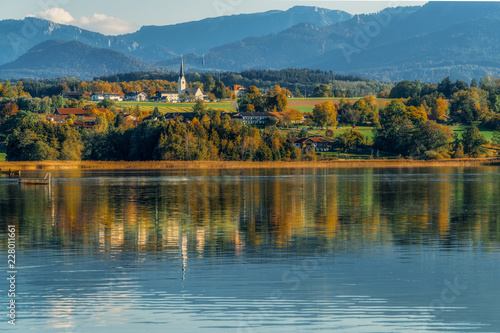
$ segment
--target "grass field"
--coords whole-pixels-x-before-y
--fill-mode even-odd
[[[2,162],[6,161],[6,152],[5,145],[4,147],[1,143],[0,145],[0,162]]]
[[[365,136],[365,138],[368,142],[372,142],[373,140],[373,127],[358,127],[354,130],[359,132]],[[340,129],[333,129],[335,137],[336,137],[347,131],[349,131],[353,129],[354,128],[350,126],[348,127],[343,127]],[[309,130],[308,132],[311,134],[315,134],[324,135],[326,131],[327,130]]]
[[[163,113],[180,112],[191,112],[194,105],[194,103],[169,103],[147,102],[118,102],[116,106],[123,107],[134,107],[138,104],[141,111],[145,111],[152,112],[156,106],[159,110],[159,111]],[[222,109],[226,112],[235,112],[236,110],[233,105],[232,101],[228,102],[206,103],[205,104],[207,108]]]
[[[491,142],[493,134],[495,131],[488,129],[479,127],[479,129],[481,133],[486,139],[487,140]],[[454,132],[457,133],[461,134],[471,126],[456,126],[454,127],[453,128]]]
[[[364,135],[368,142],[373,142],[373,127],[358,127],[354,130],[359,132]],[[481,133],[487,140],[491,142],[493,134],[495,131],[483,128],[479,128]],[[347,127],[343,127],[340,129],[333,129],[334,131],[335,137],[354,128],[351,126]],[[452,128],[455,133],[461,134],[471,126],[454,126]],[[309,133],[314,134],[324,135],[326,130],[310,130]]]

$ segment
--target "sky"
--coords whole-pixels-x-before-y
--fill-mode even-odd
[[[203,19],[208,17],[261,12],[271,10],[285,10],[298,5],[314,6],[331,9],[340,9],[352,14],[376,12],[388,7],[412,5],[423,5],[426,1],[333,1],[309,0],[301,1],[279,0],[146,0],[139,1],[121,0],[24,0],[17,1],[6,0],[0,0],[0,20],[11,19],[22,19],[27,16],[32,16],[47,19],[58,23],[78,26],[90,30],[112,35],[134,32],[144,25],[167,25]]]

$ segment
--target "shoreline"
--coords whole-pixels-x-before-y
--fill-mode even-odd
[[[426,167],[460,167],[491,166],[500,165],[500,158],[478,158],[473,159],[425,160],[407,160],[403,159],[387,160],[342,160],[320,161],[268,162],[215,161],[138,161],[134,162],[80,161],[49,161],[27,162],[0,162],[0,171],[6,171],[10,170],[17,171],[71,171],[94,170],[161,170],[184,169],[254,169],[277,168],[403,168]]]

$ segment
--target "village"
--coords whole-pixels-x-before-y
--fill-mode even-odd
[[[290,125],[295,129],[304,128],[299,133],[305,136],[291,137],[287,140],[295,147],[301,149],[302,153],[307,154],[314,152],[330,152],[337,151],[333,138],[322,135],[309,135],[306,129],[313,130],[311,122],[305,127],[307,118],[300,112],[291,120],[285,122],[283,113],[270,111],[254,112],[240,112],[236,109],[236,112],[221,112],[221,116],[228,115],[231,119],[240,121],[243,125],[254,126],[264,128],[271,125],[275,125],[284,129],[290,129]],[[137,102],[137,107],[144,102],[169,103],[197,103],[197,105],[207,103],[208,107],[212,102],[217,102],[209,93],[203,92],[199,87],[189,87],[185,75],[182,57],[179,74],[177,91],[157,91],[154,97],[148,99],[148,94],[142,90],[126,94],[122,93],[93,93],[90,97],[90,101],[109,105],[121,102]],[[107,113],[107,108],[84,107],[86,108],[56,108],[54,114],[47,115],[44,120],[56,124],[65,124],[70,118],[72,126],[85,129],[92,129],[96,124],[97,118],[92,111]],[[180,119],[188,124],[197,116],[196,112],[168,112],[162,113],[156,112],[141,119],[140,116],[125,112],[120,108],[119,113],[122,122],[136,126],[144,122],[163,121]],[[248,93],[248,89],[240,85],[234,85],[227,88],[233,98],[239,98]],[[83,98],[83,92],[64,92],[61,97],[70,100],[77,100]],[[358,153],[370,149],[361,140],[357,146]]]

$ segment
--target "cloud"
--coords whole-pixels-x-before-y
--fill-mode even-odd
[[[56,23],[65,24],[72,24],[75,20],[72,15],[68,12],[61,8],[51,8],[37,14],[36,16]]]
[[[99,14],[95,13],[90,17],[83,17],[79,19],[79,26],[86,29],[114,35],[127,33],[135,31],[138,27],[136,25],[128,21],[103,14]]]
[[[114,35],[132,32],[137,30],[138,26],[128,21],[103,14],[95,13],[89,17],[74,18],[69,12],[61,8],[51,8],[34,15],[27,15],[30,16],[34,16],[57,23],[62,24],[74,25],[85,29],[98,32],[109,35]]]

